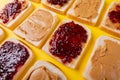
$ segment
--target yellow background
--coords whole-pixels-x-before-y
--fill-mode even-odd
[[[91,29],[92,34],[92,38],[90,46],[88,47],[86,52],[85,54],[80,61],[78,67],[75,69],[71,69],[58,62],[47,54],[45,53],[40,49],[33,46],[26,41],[16,36],[13,32],[13,31],[1,25],[0,25],[3,29],[5,32],[5,38],[4,40],[8,38],[13,37],[24,42],[26,45],[30,47],[33,52],[33,53],[35,56],[35,58],[31,65],[29,65],[29,66],[24,72],[21,76],[19,80],[21,80],[21,79],[32,65],[38,60],[46,60],[51,62],[61,69],[65,74],[67,76],[68,80],[85,80],[82,75],[83,72],[85,68],[89,58],[94,46],[94,44],[96,40],[99,36],[103,35],[112,36],[103,31],[98,28],[98,27],[100,24],[109,5],[114,1],[120,1],[120,0],[105,0],[105,4],[100,16],[100,18],[96,26],[92,26],[86,25],[89,29]],[[40,4],[42,3],[35,3],[31,1],[34,7],[37,8],[44,7]],[[3,6],[4,2],[9,1],[11,0],[0,0],[0,9]],[[60,20],[68,18],[69,19],[67,16],[57,14],[60,19]],[[114,37],[113,35],[112,37]]]

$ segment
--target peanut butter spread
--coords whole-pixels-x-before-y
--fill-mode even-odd
[[[58,75],[46,69],[47,68],[43,66],[41,67],[40,67],[34,70],[31,74],[28,80],[59,80],[59,79]]]
[[[52,26],[53,22],[53,18],[52,14],[44,10],[39,10],[41,9],[37,10],[38,11],[34,12],[34,14],[31,14],[33,15],[29,17],[27,21],[26,21],[19,27],[21,31],[25,34],[27,39],[29,39],[33,41],[38,41],[42,39],[45,35],[47,35],[48,32]]]
[[[78,0],[78,1],[75,6],[74,8],[74,12],[76,17],[85,18],[90,20],[97,17],[99,8],[100,8],[101,0]]]
[[[115,3],[112,7],[112,9],[111,7],[108,13],[107,20],[106,18],[105,24],[106,26],[113,29],[120,30],[120,2],[119,4]],[[118,14],[117,15],[117,13],[118,13]]]
[[[119,44],[116,42],[114,42],[110,40],[105,40],[104,43],[105,41],[105,46],[101,47],[102,46],[98,47],[98,48],[95,52],[94,56],[92,58],[92,68],[90,72],[90,77],[91,75],[92,80],[120,80],[120,44]]]

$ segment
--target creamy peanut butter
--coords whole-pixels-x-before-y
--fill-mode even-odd
[[[105,24],[108,27],[113,29],[120,30],[120,23],[119,22],[116,22],[114,23],[110,20],[109,16],[107,16],[106,21],[105,21]],[[120,3],[119,4],[118,3],[116,3],[112,6],[112,8],[109,9],[108,15],[110,14],[110,12],[112,12],[112,11],[117,11],[118,8],[116,9],[116,6],[120,6]],[[112,19],[114,19],[115,20],[115,18],[114,17]],[[119,19],[120,15],[118,16]],[[119,7],[120,10],[120,7]],[[117,15],[117,14],[116,14]],[[114,15],[113,15],[114,16]]]
[[[100,7],[101,1],[102,0],[77,0],[79,1],[75,4],[76,6],[74,8],[74,12],[76,17],[84,18],[88,19],[92,20],[90,19],[96,18],[97,14],[98,16],[98,11]]]
[[[28,80],[59,80],[59,79],[58,75],[46,69],[46,67],[42,66],[38,68],[33,71],[30,76]]]
[[[52,26],[53,21],[53,17],[52,14],[44,10],[40,10],[40,9],[36,11],[35,10],[34,14],[31,15],[28,19],[28,20],[23,23],[19,28],[22,32],[25,32],[23,33],[27,36],[25,37],[33,41],[38,41],[42,39],[45,35],[47,35],[48,32]]]
[[[110,40],[105,40],[104,43],[105,41],[105,46],[101,47],[103,46],[98,47],[98,48],[95,52],[94,56],[92,58],[92,68],[90,72],[90,77],[91,75],[92,80],[120,80],[120,44],[119,44],[116,42],[114,42]]]

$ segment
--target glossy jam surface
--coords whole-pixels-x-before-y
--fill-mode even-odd
[[[17,72],[18,68],[19,68],[23,66],[26,61],[29,57],[29,53],[27,49],[22,45],[18,43],[14,43],[10,41],[6,41],[0,48],[0,80],[12,80],[14,76],[18,71]]]
[[[108,15],[110,20],[111,20],[112,23],[120,23],[120,5],[117,5],[116,8],[117,9],[110,12],[109,13]]]
[[[48,2],[55,5],[59,5],[62,6],[68,2],[68,0],[47,0]]]
[[[82,50],[83,44],[86,43],[88,37],[87,32],[83,27],[79,25],[74,23],[75,22],[69,22],[67,23],[66,23],[60,26],[55,32],[49,44],[50,44],[50,50],[49,50],[51,54],[60,58],[63,63],[70,63],[72,60],[73,59],[80,55],[80,54]]]
[[[9,4],[5,5],[5,7],[0,14],[0,20],[1,18],[3,23],[8,23],[10,19],[11,17],[11,19],[15,19],[16,15],[21,12],[22,4],[20,1],[16,0],[15,0],[11,3],[7,3]]]

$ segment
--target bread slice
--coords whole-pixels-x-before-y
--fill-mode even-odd
[[[74,9],[77,5],[75,4],[77,4],[79,0],[76,0],[72,6],[68,11],[67,14],[69,17],[81,22],[84,23],[92,25],[95,25],[97,22],[101,12],[104,5],[104,0],[101,0],[101,2],[100,6],[98,10],[98,14],[95,18],[89,19],[80,17],[76,17],[74,10]]]
[[[109,33],[118,37],[120,37],[120,30],[118,29],[119,30],[111,28],[112,27],[117,27],[112,25],[111,26],[107,26],[106,24],[106,20],[109,19],[108,16],[109,11],[115,6],[115,5],[120,4],[120,2],[114,2],[109,6],[108,10],[107,10],[103,20],[99,28]],[[119,23],[119,25],[120,25],[120,24]]]
[[[74,67],[75,69],[80,59],[84,53],[86,48],[87,48],[88,45],[91,39],[91,32],[88,28],[83,25],[79,23],[74,21],[75,24],[79,24],[80,25],[87,31],[87,35],[88,35],[87,41],[84,46],[80,54],[81,55],[77,55],[79,56],[74,59],[71,59],[73,60],[69,63],[64,64],[61,60],[61,59],[53,55],[49,52],[49,45],[50,47],[49,43],[52,38],[52,37],[55,32],[59,27],[61,25],[65,23],[71,22],[71,20],[63,20],[57,27],[56,29],[51,36],[44,46],[42,47],[42,51],[43,50],[48,54],[54,58],[58,61],[62,63],[66,66],[74,69]]]
[[[31,1],[39,3],[41,0],[31,0]]]
[[[65,14],[68,9],[72,4],[74,1],[75,0],[68,0],[68,2],[61,7],[59,5],[55,5],[50,3],[46,0],[41,0],[41,2],[43,5],[51,10],[52,10],[60,14]]]
[[[89,59],[86,67],[83,73],[83,75],[86,79],[87,80],[93,80],[90,75],[89,75],[92,68],[92,64],[91,60],[94,55],[95,52],[98,48],[99,46],[103,47],[102,46],[104,47],[105,46],[104,41],[105,40],[110,40],[114,42],[118,42],[116,43],[120,44],[120,41],[116,39],[106,36],[102,36],[98,38],[96,42],[91,55]]]
[[[0,41],[2,41],[5,37],[5,33],[1,27],[0,29]]]
[[[48,38],[51,32],[52,31],[53,31],[59,20],[56,14],[46,9],[40,8],[38,9],[36,9],[25,21],[14,30],[15,33],[19,36],[27,41],[35,46],[40,47],[43,45],[47,38],[47,36]],[[30,19],[30,18],[34,17],[32,16],[36,14],[36,12],[40,11],[39,10],[45,11],[49,13],[51,16],[52,14],[53,20],[54,21],[52,21],[50,29],[44,32],[44,33],[47,32],[41,39],[37,40],[32,40],[25,36],[27,36],[27,35],[24,31],[20,29],[21,26],[26,24],[26,21],[27,23]],[[32,26],[36,26],[33,24],[37,24],[39,28],[40,26],[41,28],[42,22],[45,22],[40,20],[39,21],[35,20],[31,21],[33,22],[31,26],[29,26],[32,30]],[[42,15],[42,12],[40,16],[39,14],[39,16],[41,19],[44,17],[40,17]],[[36,35],[32,33],[31,33],[31,35]],[[44,14],[47,16],[49,15]],[[36,23],[36,21],[37,21],[37,22]],[[48,24],[48,26],[49,26],[49,25]],[[24,25],[24,27],[25,27],[25,26]],[[37,31],[37,30],[36,29],[36,31]],[[34,33],[35,33],[35,32],[34,31]]]
[[[16,44],[17,42],[17,44],[21,44],[23,46],[27,49],[29,53],[29,57],[26,61],[22,67],[22,65],[18,68],[16,73],[14,75],[12,80],[17,80],[21,77],[20,76],[28,65],[30,64],[34,57],[34,56],[31,50],[25,45],[20,41],[13,38],[11,38],[7,39],[7,40],[3,42],[1,46],[6,42],[8,41],[12,42]],[[13,69],[12,66],[11,68]],[[9,64],[10,66],[10,63]]]
[[[60,79],[58,80],[67,80],[67,79],[63,72],[54,65],[52,63],[45,61],[44,61],[40,60],[42,61],[37,61],[34,65],[34,66],[30,68],[30,69],[24,77],[23,80],[28,80],[28,79],[33,71],[38,68],[43,66],[46,67],[47,71],[48,69],[49,71],[54,73],[58,75]]]
[[[0,19],[0,23],[5,26],[11,29],[13,29],[21,23],[33,10],[33,7],[30,1],[26,0],[22,0],[25,1],[29,4],[28,5],[27,8],[18,14],[15,18],[10,21],[6,22],[8,23],[3,23],[2,19]],[[2,1],[2,3],[4,2],[4,4],[1,5],[4,5],[4,7],[2,6],[0,10],[2,11],[5,7],[6,5],[13,2],[15,0],[11,0],[7,2],[6,2]],[[0,2],[1,3],[1,0]]]

